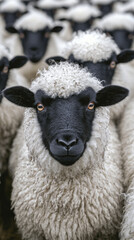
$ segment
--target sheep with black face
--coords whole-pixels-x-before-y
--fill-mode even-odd
[[[102,13],[102,16],[104,16],[110,13],[111,12],[112,12],[115,1],[116,0],[91,0],[90,3],[98,7]]]
[[[1,33],[3,37],[3,40],[8,37],[10,36],[8,32],[6,31],[6,27],[10,25],[13,25],[17,19],[19,19],[22,15],[26,13],[27,10],[24,4],[21,2],[14,0],[5,0],[7,1],[3,1],[0,6],[0,16],[1,14],[0,19],[1,29]]]
[[[43,70],[35,81],[32,82],[31,90],[21,87],[15,87],[4,90],[3,94],[8,100],[26,108],[22,134],[18,140],[16,148],[20,146],[19,151],[18,157],[14,173],[12,201],[16,217],[17,224],[22,234],[22,239],[50,239],[54,240],[81,239],[116,239],[121,219],[122,205],[121,194],[123,190],[122,187],[122,169],[120,155],[120,148],[117,134],[113,122],[109,123],[109,111],[107,107],[120,101],[126,97],[128,93],[127,89],[117,86],[110,86],[102,88],[100,82],[84,69],[80,69],[78,65],[73,65],[66,62],[49,67],[48,71]]]
[[[49,17],[44,13],[44,14],[38,11],[33,11],[31,12],[26,14],[22,17],[16,22],[15,26],[8,27],[7,30],[11,33],[16,33],[9,42],[9,46],[11,49],[12,54],[25,54],[28,58],[30,60],[27,65],[23,68],[21,69],[21,73],[29,80],[33,79],[35,76],[39,67],[40,69],[43,64],[44,67],[44,63],[43,59],[48,56],[52,56],[54,52],[54,54],[58,52],[59,46],[62,47],[63,41],[60,40],[56,34],[51,36],[52,32],[58,32],[63,28],[60,26],[54,26],[54,24],[51,18]]]
[[[65,61],[67,60],[74,63],[78,64],[82,67],[86,68],[96,77],[101,81],[104,86],[112,84],[119,85],[129,88],[130,92],[130,96],[126,99],[120,103],[112,107],[111,108],[111,117],[114,119],[119,119],[124,110],[126,105],[134,93],[133,74],[133,70],[127,63],[134,59],[134,51],[130,50],[120,51],[118,47],[114,41],[109,37],[105,34],[98,31],[88,31],[86,32],[80,32],[74,36],[73,40],[66,44],[65,48],[60,52],[63,58],[59,57],[54,57],[55,61]],[[51,63],[51,58],[46,61]]]
[[[121,50],[128,49],[132,48],[133,41],[134,27],[134,18],[132,14],[128,13],[112,13],[105,16],[99,21],[97,21],[94,25],[94,27],[101,29],[109,35],[111,35],[114,40],[118,46]]]
[[[26,80],[21,76],[20,76],[14,68],[19,68],[23,66],[27,61],[27,58],[24,56],[17,56],[13,58],[11,58],[11,56],[7,49],[2,45],[0,45],[0,173],[4,172],[7,166],[7,162],[11,145],[11,143],[20,124],[22,119],[23,114],[23,110],[20,108],[10,103],[10,105],[7,100],[3,98],[1,93],[6,87],[10,87],[16,85],[23,84],[21,85],[26,85]]]

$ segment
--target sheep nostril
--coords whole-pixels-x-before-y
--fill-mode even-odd
[[[60,145],[68,149],[73,146],[77,144],[78,140],[77,138],[71,139],[72,140],[67,140],[59,138],[59,139],[56,140],[58,145]]]

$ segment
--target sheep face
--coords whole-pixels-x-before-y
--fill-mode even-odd
[[[15,87],[5,90],[3,94],[6,98],[12,102],[22,106],[32,107],[36,113],[41,132],[41,136],[44,147],[48,150],[50,155],[57,161],[64,166],[68,166],[74,164],[82,156],[85,151],[87,143],[89,142],[92,134],[92,129],[95,117],[95,109],[101,106],[108,106],[116,103],[120,101],[125,98],[128,94],[128,90],[124,88],[116,86],[110,86],[105,88],[104,88],[96,93],[93,88],[89,87],[82,91],[78,94],[74,94],[66,98],[61,98],[59,97],[53,98],[47,95],[44,91],[39,89],[36,93],[34,93],[27,89],[23,87]]]
[[[23,50],[25,54],[31,62],[36,63],[40,61],[46,53],[48,44],[49,42],[50,34],[53,32],[57,32],[61,31],[62,27],[60,26],[56,26],[51,29],[48,26],[41,30],[35,31],[31,31],[24,29],[20,29],[18,30],[14,27],[11,26],[6,28],[10,33],[18,33],[23,49]]]
[[[4,19],[6,26],[8,26],[14,24],[16,20],[22,16],[22,15],[26,13],[26,12],[15,11],[13,12],[2,12],[2,15]]]
[[[117,30],[110,31],[106,31],[105,30],[106,34],[111,35],[114,40],[120,49],[122,50],[126,49],[130,49],[132,46],[134,34],[132,31],[130,31],[123,29],[115,29]]]
[[[18,57],[16,57],[11,60],[10,60],[6,57],[2,57],[0,60],[0,92],[6,87],[9,76],[10,70],[14,68],[18,68],[22,66],[27,62],[27,58],[22,56],[22,57],[20,56]],[[2,96],[0,93],[0,104],[2,101]]]

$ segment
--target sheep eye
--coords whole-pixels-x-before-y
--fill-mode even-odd
[[[94,102],[90,102],[88,105],[88,109],[91,110],[93,110],[95,106]]]
[[[114,61],[113,60],[110,64],[110,68],[113,69],[116,67],[116,62]]]
[[[20,38],[23,39],[24,39],[25,36],[24,33],[20,33]]]
[[[43,111],[45,107],[44,106],[43,104],[39,103],[37,105],[37,110],[41,112],[42,111]]]
[[[2,72],[4,73],[8,73],[8,67],[6,66],[4,67]]]
[[[133,34],[129,34],[128,37],[129,39],[133,39]]]
[[[49,38],[50,35],[49,32],[46,32],[44,35],[45,38]]]

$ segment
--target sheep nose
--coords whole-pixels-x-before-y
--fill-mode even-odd
[[[31,52],[35,52],[39,49],[36,47],[31,47],[30,50]]]
[[[69,138],[65,137],[61,138],[58,138],[57,141],[58,145],[60,145],[64,147],[68,150],[72,147],[77,144],[78,140],[78,139],[74,137],[70,138],[69,136]]]

